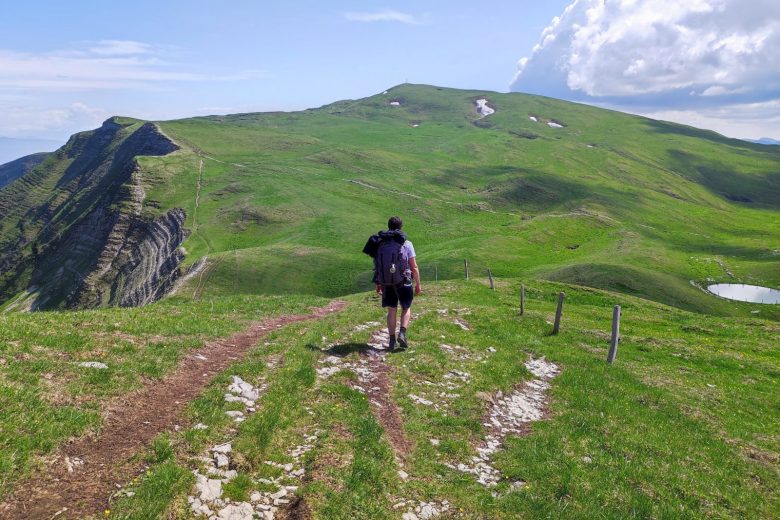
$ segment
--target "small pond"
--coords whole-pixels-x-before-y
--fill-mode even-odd
[[[753,285],[724,283],[722,284],[714,284],[707,287],[708,291],[720,297],[732,300],[755,303],[780,304],[780,291],[775,289]]]

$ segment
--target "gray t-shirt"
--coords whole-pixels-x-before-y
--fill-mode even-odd
[[[405,253],[408,260],[414,259],[416,255],[412,241],[406,240],[402,246],[403,253]],[[412,280],[412,272],[410,267],[404,273],[408,280]]]
[[[415,258],[416,254],[415,253],[414,247],[411,241],[407,240],[406,240],[402,246],[407,257],[407,259]]]

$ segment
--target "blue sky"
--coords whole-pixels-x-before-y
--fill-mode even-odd
[[[572,53],[582,53],[582,34],[572,30],[596,24],[595,38],[614,35],[634,13],[630,6],[645,3],[649,12],[671,12],[669,17],[647,23],[680,23],[681,16],[694,11],[690,23],[696,25],[702,5],[734,4],[737,0],[688,0],[683,15],[673,0],[612,0],[612,12],[595,19],[591,12],[601,0],[551,1],[414,1],[268,2],[233,0],[99,2],[90,0],[74,2],[44,1],[11,2],[3,0],[0,27],[0,136],[63,139],[75,131],[91,128],[110,115],[119,114],[148,119],[166,119],[213,113],[302,109],[342,99],[368,96],[404,81],[435,84],[448,87],[531,91],[689,122],[739,137],[779,137],[773,118],[780,113],[780,97],[774,89],[759,100],[745,93],[743,82],[767,83],[767,76],[744,73],[723,83],[694,77],[699,93],[743,91],[742,97],[714,96],[706,106],[689,94],[685,78],[698,64],[687,61],[680,81],[661,85],[648,97],[646,92],[604,89],[604,85],[621,85],[627,69],[642,61],[631,55],[623,69],[597,68],[599,62],[613,63],[614,46],[587,47],[599,83],[572,64]],[[744,30],[764,37],[762,45],[773,43],[780,30],[747,19]],[[658,53],[657,37],[631,43],[639,52]],[[763,0],[741,0],[741,5],[754,3],[778,23],[777,9]],[[751,112],[735,123],[733,106],[752,106]],[[654,63],[647,77],[635,80],[652,83],[661,65]],[[517,77],[519,59],[526,57],[522,74]],[[741,29],[730,26],[723,39]],[[758,60],[754,68],[775,63]],[[706,23],[719,25],[717,18]]]

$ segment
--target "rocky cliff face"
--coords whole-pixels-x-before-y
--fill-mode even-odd
[[[179,266],[184,257],[179,248],[186,236],[183,224],[186,216],[183,210],[173,209],[161,217],[148,222],[137,218],[132,218],[125,235],[121,230],[125,225],[117,225],[111,234],[98,263],[98,267],[84,282],[80,288],[75,306],[82,307],[92,307],[104,305],[137,306],[147,304],[157,300],[169,292],[179,275],[180,271]],[[122,238],[117,244],[116,238]]]
[[[57,160],[46,162],[49,167],[38,169],[0,193],[0,218],[5,220],[0,230],[0,304],[21,291],[29,293],[24,306],[32,310],[58,308],[83,308],[110,305],[136,306],[156,301],[171,289],[179,274],[183,254],[179,248],[187,233],[183,226],[186,215],[182,209],[173,209],[154,219],[141,216],[144,196],[142,185],[143,174],[135,158],[139,156],[161,156],[177,150],[178,146],[161,133],[153,123],[110,119],[98,130],[75,135],[56,155]],[[14,206],[14,196],[22,200]]]

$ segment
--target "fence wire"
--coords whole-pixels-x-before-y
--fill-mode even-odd
[[[460,260],[448,260],[418,263],[421,283],[449,280],[462,280],[467,278],[471,280],[479,280],[488,283],[489,279],[489,271],[493,278],[497,280],[502,277],[508,277],[513,276],[500,269],[497,271],[485,263],[468,261],[466,265],[462,259]],[[373,274],[373,270],[366,270],[359,274],[358,278],[360,286],[370,287]]]

